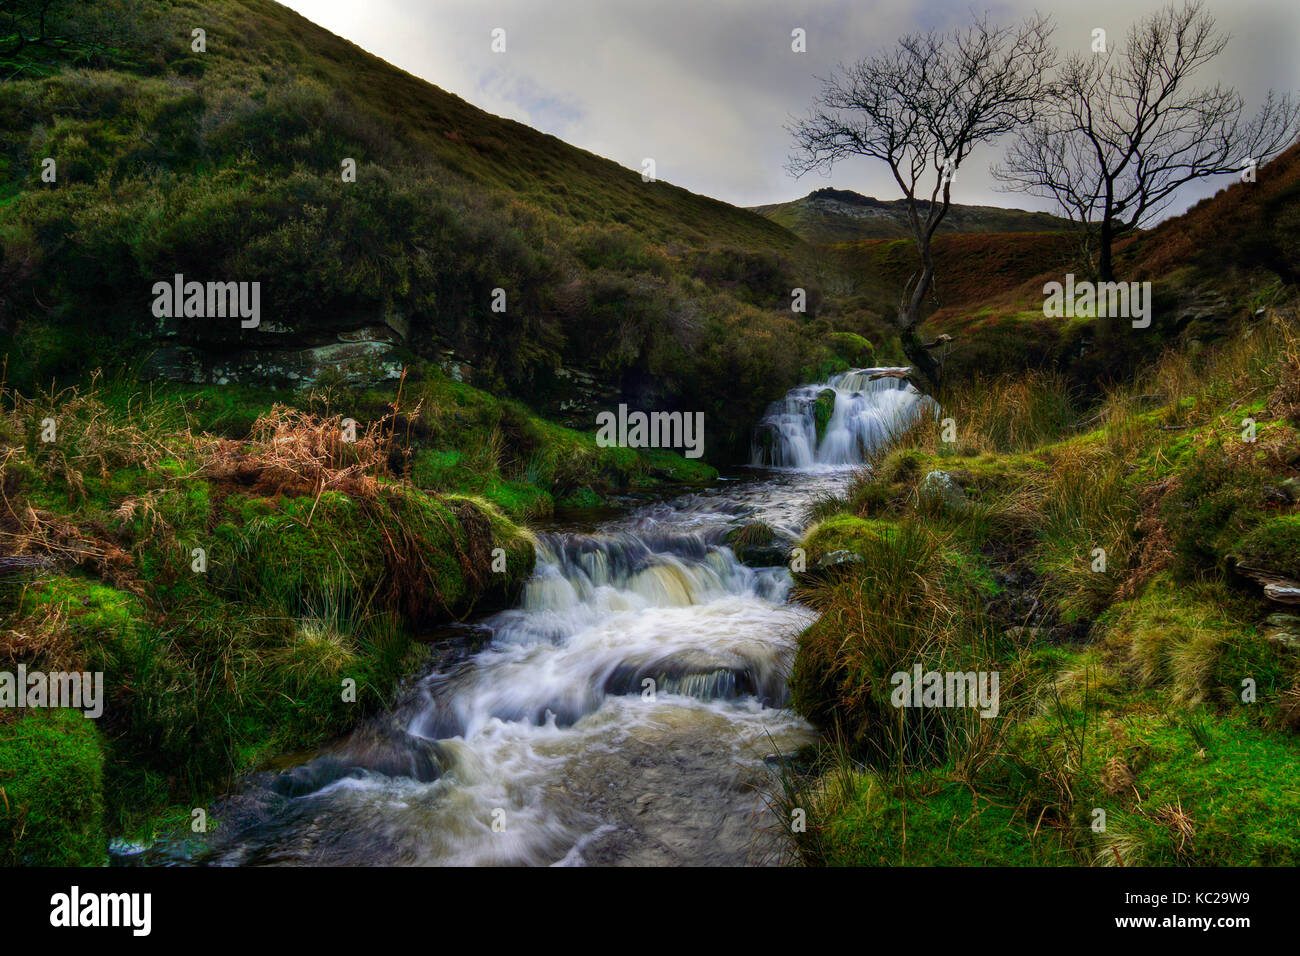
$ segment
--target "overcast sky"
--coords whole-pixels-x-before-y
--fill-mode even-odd
[[[488,111],[515,119],[634,169],[653,156],[659,178],[740,206],[786,201],[828,184],[891,200],[900,194],[884,166],[865,159],[839,164],[829,178],[814,173],[797,180],[782,169],[790,147],[784,123],[806,111],[819,87],[818,76],[874,52],[906,32],[968,23],[972,12],[988,10],[996,20],[1013,21],[1037,8],[1053,15],[1061,50],[1088,50],[1093,28],[1105,28],[1112,43],[1123,36],[1133,19],[1161,5],[1150,0],[956,2],[947,0],[683,0],[287,0],[294,10],[384,59]],[[1252,112],[1267,88],[1300,91],[1300,4],[1294,0],[1209,0],[1209,8],[1233,40],[1216,65],[1199,75],[1202,82],[1224,81],[1241,89]],[[1001,150],[979,151],[963,165],[954,184],[954,201],[1050,209],[1041,199],[996,191],[986,170]],[[1171,213],[1228,184],[1223,178],[1188,191]],[[807,53],[791,52],[791,30],[806,29]],[[496,27],[506,30],[506,53],[492,53],[491,34]]]

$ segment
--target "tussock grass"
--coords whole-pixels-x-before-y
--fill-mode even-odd
[[[926,417],[917,419],[878,452],[877,467],[894,451],[919,450],[933,455],[966,458],[980,455],[1019,452],[1035,448],[1065,435],[1078,419],[1080,410],[1065,379],[1057,374],[1040,370],[1028,370],[1022,373],[972,379],[952,386],[936,396],[941,408],[938,422]],[[952,419],[955,426],[955,441],[944,442],[944,419]]]
[[[811,529],[808,540],[851,550],[862,560],[802,583],[801,595],[823,616],[802,636],[792,682],[795,704],[844,740],[844,754],[829,752],[787,798],[819,807],[818,828],[797,843],[807,863],[948,861],[951,844],[934,812],[952,784],[963,786],[982,811],[961,826],[997,820],[997,859],[1101,865],[1204,865],[1211,862],[1276,863],[1297,858],[1297,842],[1269,821],[1291,804],[1300,662],[1268,633],[1278,628],[1252,574],[1300,574],[1292,488],[1300,477],[1300,324],[1293,310],[1275,309],[1235,339],[1196,352],[1170,351],[1139,376],[1084,409],[1053,376],[983,383],[981,394],[956,389],[944,397],[942,416],[959,422],[958,441],[945,443],[935,422],[919,422],[865,470],[833,515]],[[950,714],[910,723],[881,704],[881,684],[891,670],[912,657],[940,670],[976,659],[1003,670],[1003,717],[965,724]],[[919,498],[916,487],[930,470],[946,470],[966,492],[967,504],[954,510]],[[1230,779],[1251,782],[1247,803],[1239,806]],[[1008,627],[1027,604],[1030,628]],[[908,818],[907,839],[887,821]],[[1105,571],[1093,569],[1098,548],[1105,551]],[[1003,580],[1020,582],[1005,595]]]
[[[105,809],[94,825],[102,846],[104,828],[149,837],[154,819],[171,819],[173,803],[193,806],[269,756],[330,737],[392,698],[398,680],[414,663],[413,629],[421,623],[507,599],[533,566],[532,539],[486,500],[422,494],[403,475],[411,433],[397,424],[420,413],[402,406],[400,391],[356,428],[356,441],[346,441],[342,415],[329,409],[330,396],[303,396],[304,408],[269,403],[250,419],[243,439],[213,436],[195,426],[210,410],[175,389],[150,395],[92,377],[88,386],[24,395],[10,388],[0,392],[0,431],[7,443],[0,461],[0,604],[0,660],[35,668],[104,671],[107,697],[100,733],[85,741],[104,768],[95,796]],[[0,737],[29,732],[29,718],[7,721]],[[492,550],[507,550],[506,574],[492,574]],[[354,699],[340,693],[344,678],[356,683]],[[12,789],[12,798],[26,802],[31,795]]]
[[[924,671],[997,671],[997,635],[980,612],[978,597],[984,584],[948,549],[948,539],[915,520],[903,522],[885,533],[859,536],[854,548],[861,561],[845,571],[806,576],[798,591],[799,599],[822,615],[802,636],[791,684],[795,706],[825,723],[842,729],[846,743],[871,763],[895,768],[934,765],[959,750],[969,755],[982,731],[974,711],[907,710],[892,705],[890,675],[921,665]]]

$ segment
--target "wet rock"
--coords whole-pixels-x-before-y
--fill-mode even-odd
[[[724,539],[739,561],[747,566],[756,568],[780,566],[786,563],[789,553],[789,542],[780,537],[770,526],[763,522],[751,522],[728,532]]]
[[[967,508],[968,500],[963,490],[950,473],[942,471],[931,471],[922,480],[918,487],[918,495],[922,503],[939,508],[948,513],[958,512]]]
[[[776,425],[770,422],[762,422],[755,428],[751,448],[751,460],[760,465],[771,465],[776,459],[776,451],[780,444],[780,433]]]
[[[745,661],[730,655],[718,655],[691,648],[654,661],[624,663],[615,668],[605,680],[602,689],[604,693],[614,695],[640,695],[650,688],[656,693],[680,694],[702,700],[732,700],[752,695],[766,706],[782,706],[787,696],[783,667],[763,668],[759,662]]]
[[[834,389],[827,388],[818,393],[814,406],[814,415],[816,438],[819,445],[823,441],[827,425],[833,415],[836,402],[836,393]]]
[[[323,755],[308,763],[279,774],[271,782],[271,789],[280,796],[295,797],[314,792],[344,777],[359,776],[367,772],[393,777],[406,777],[422,782],[430,782],[441,777],[443,763],[440,749],[435,742],[412,736],[396,728],[383,725],[371,725],[360,730],[340,745],[338,750]]]

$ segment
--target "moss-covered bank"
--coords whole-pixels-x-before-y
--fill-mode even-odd
[[[601,501],[611,492],[714,478],[713,468],[669,453],[598,447],[592,437],[545,422],[525,408],[433,374],[389,392],[268,392],[233,388],[151,388],[128,379],[31,397],[9,391],[3,395],[0,525],[6,550],[0,562],[0,669],[103,672],[104,714],[96,721],[71,712],[0,711],[0,863],[103,863],[111,835],[143,840],[180,828],[233,778],[279,754],[317,745],[391,701],[400,679],[417,668],[428,650],[417,638],[434,624],[509,605],[534,566],[533,536],[521,522],[569,502]]]
[[[943,396],[944,414],[959,425],[955,442],[927,421],[905,436],[837,503],[822,502],[804,541],[810,564],[798,587],[821,616],[801,637],[791,682],[795,706],[830,731],[814,773],[789,779],[783,806],[807,809],[807,832],[793,834],[805,861],[832,864],[1294,865],[1300,857],[1293,819],[1300,759],[1300,619],[1283,603],[1300,567],[1294,528],[1300,502],[1300,325],[1290,309],[1260,320],[1246,335],[1213,351],[1174,353],[1095,407],[1074,407],[1068,388],[1052,375],[985,381]],[[982,717],[970,707],[899,708],[891,697],[893,675],[920,666],[926,671],[998,674],[997,716]],[[926,475],[941,470],[963,491],[959,507],[922,493]]]

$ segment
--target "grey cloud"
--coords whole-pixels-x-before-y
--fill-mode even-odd
[[[910,3],[850,0],[787,2],[778,0],[494,0],[490,3],[462,0],[288,0],[295,10],[393,63],[489,111],[518,120],[637,170],[645,157],[654,157],[661,179],[740,205],[784,201],[827,184],[889,199],[898,193],[885,168],[865,160],[841,164],[830,177],[790,178],[782,168],[789,148],[784,122],[806,110],[819,86],[817,77],[869,53],[911,30],[958,26],[984,5],[956,2]],[[1292,0],[1210,0],[1209,7],[1234,40],[1202,82],[1221,80],[1239,88],[1253,109],[1267,88],[1300,91],[1300,63],[1295,54],[1295,38],[1300,35],[1300,11]],[[1122,37],[1132,19],[1161,5],[1157,0],[1106,0],[1088,5],[1013,0],[987,5],[994,19],[1010,21],[1039,8],[1054,15],[1060,46],[1087,48],[1093,27],[1105,27],[1112,42]],[[1043,201],[995,190],[986,168],[999,151],[986,149],[964,165],[955,184],[956,201],[1048,209]],[[1212,182],[1187,192],[1173,213],[1228,183]],[[507,29],[508,53],[490,52],[490,33],[495,26]],[[807,29],[808,53],[790,52],[790,30]]]

